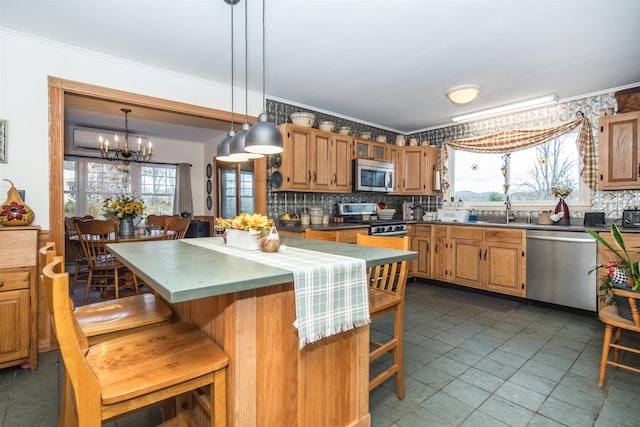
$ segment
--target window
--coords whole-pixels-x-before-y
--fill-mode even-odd
[[[452,182],[449,194],[455,195],[455,199],[462,198],[466,205],[491,207],[492,205],[502,207],[505,197],[505,178],[502,169],[506,161],[508,189],[512,204],[516,206],[553,206],[558,200],[550,193],[553,186],[563,189],[572,188],[572,195],[566,199],[580,205],[589,203],[589,189],[583,184],[579,174],[581,161],[576,144],[577,132],[571,132],[556,139],[529,149],[511,153],[506,156],[502,154],[486,154],[455,150],[450,158]]]
[[[145,214],[171,215],[173,211],[173,202],[176,177],[176,167],[172,165],[138,164],[125,165],[104,160],[67,157],[64,162],[64,210],[65,216],[76,216],[91,215],[97,218],[102,218],[102,204],[105,198],[124,193],[141,197],[146,204]]]
[[[220,195],[219,208],[219,216],[223,218],[232,218],[241,213],[254,213],[254,194],[253,181],[254,175],[252,167],[254,163],[250,161],[242,164],[220,164],[218,167],[218,181],[220,187],[218,193]]]

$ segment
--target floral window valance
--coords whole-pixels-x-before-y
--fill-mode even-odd
[[[552,140],[571,131],[579,126],[582,126],[577,139],[577,145],[582,161],[580,175],[587,186],[592,190],[596,190],[596,174],[595,151],[591,125],[588,119],[583,116],[573,121],[549,128],[525,130],[510,130],[479,137],[445,141],[442,150],[440,162],[440,168],[442,180],[441,187],[444,194],[449,186],[445,178],[447,173],[446,162],[448,158],[447,146],[457,150],[485,153],[508,153],[518,151],[536,146]]]

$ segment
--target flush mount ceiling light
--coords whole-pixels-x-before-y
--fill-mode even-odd
[[[446,92],[446,97],[453,103],[457,105],[464,105],[469,103],[477,97],[480,92],[480,86],[473,84],[466,84],[453,87]]]
[[[546,105],[555,104],[557,101],[557,95],[550,95],[510,104],[509,104],[498,107],[452,117],[452,121],[457,122],[463,122],[509,113],[525,110]]]

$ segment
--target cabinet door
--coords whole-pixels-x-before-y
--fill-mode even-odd
[[[329,191],[334,176],[335,158],[335,145],[332,144],[329,134],[321,133],[323,134],[315,134],[312,138],[312,143],[311,148],[313,149],[311,163],[311,189],[318,191]]]
[[[449,226],[434,225],[432,232],[433,236],[432,241],[432,264],[433,268],[432,273],[434,279],[444,281],[452,281],[452,273],[450,270],[450,249]]]
[[[639,160],[640,140],[639,130],[640,126],[640,112],[634,112],[602,118],[599,121],[598,154],[599,189],[635,189],[640,188],[640,164]]]
[[[29,347],[30,333],[29,318],[30,316],[29,289],[11,290],[10,291],[0,292],[0,367],[5,362],[10,362],[14,360],[25,359],[29,356]]]
[[[486,290],[524,297],[526,293],[526,230],[521,230],[498,228],[486,228],[484,232],[485,246],[485,254],[484,258],[485,268],[484,286]]]
[[[389,145],[387,152],[386,162],[393,164],[394,174],[394,188],[393,193],[397,194],[401,194],[402,172],[402,163],[400,160],[401,151],[401,147],[393,145]]]
[[[354,148],[353,157],[356,158],[371,159],[370,150],[370,141],[366,140],[359,139],[355,138],[354,141]]]
[[[352,147],[352,141],[349,137],[341,135],[337,135],[332,138],[334,146],[333,152],[334,157],[333,164],[333,174],[332,189],[336,192],[352,192],[352,187],[351,177],[352,171],[351,153]]]
[[[388,144],[380,142],[371,142],[370,145],[370,151],[371,159],[378,161],[385,161],[386,156],[386,152],[387,146]]]
[[[426,190],[424,194],[429,195],[437,195],[438,191],[435,190],[436,186],[436,172],[438,165],[438,161],[439,151],[437,147],[430,147],[424,147],[426,154],[426,166],[425,170]]]
[[[453,275],[452,279],[455,283],[475,287],[482,287],[483,272],[483,240],[484,232],[482,228],[472,227],[451,227],[452,265]]]
[[[408,147],[401,150],[402,161],[401,194],[414,195],[422,195],[426,194],[426,159],[427,155],[426,150],[422,147]]]
[[[295,128],[291,128],[290,134],[288,140],[288,146],[285,152],[288,173],[286,178],[288,187],[293,190],[305,190],[310,188],[311,182],[311,163],[313,159],[309,150],[311,136],[309,131]]]

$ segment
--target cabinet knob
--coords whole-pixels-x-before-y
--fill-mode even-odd
[[[2,288],[4,284],[1,280],[0,283],[0,288]]]

